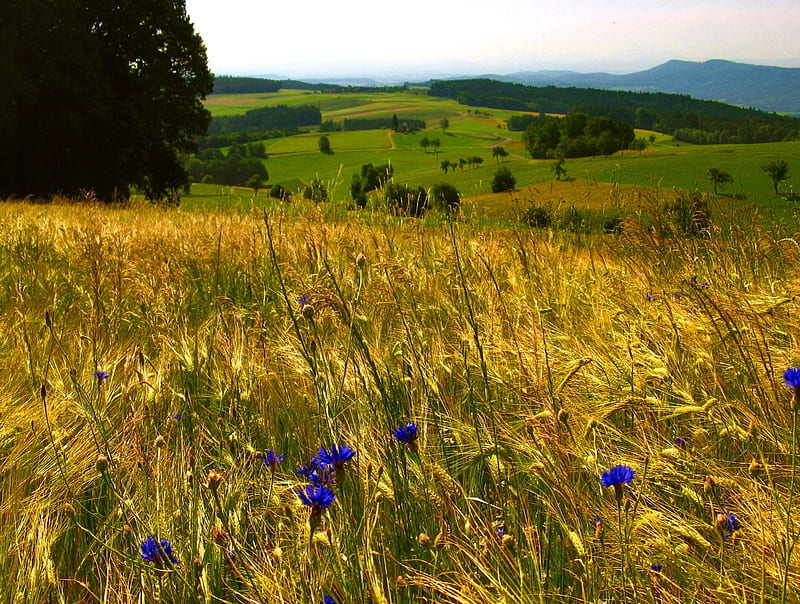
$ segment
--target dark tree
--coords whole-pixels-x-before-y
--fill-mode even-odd
[[[789,176],[789,167],[786,161],[782,160],[773,160],[761,165],[761,169],[766,173],[772,182],[775,194],[778,195],[778,186],[780,182],[788,180]]]
[[[392,119],[392,130],[397,131],[399,128],[399,122],[396,114],[393,114]]]
[[[444,134],[449,127],[450,125],[449,119],[445,117],[439,120],[439,124],[441,128]]]
[[[442,169],[443,170],[445,174],[447,174],[449,169],[452,167],[455,172],[455,166],[457,166],[450,161],[451,160],[445,159],[440,164],[440,169]]]
[[[435,208],[445,212],[453,214],[459,211],[461,199],[460,195],[456,187],[448,183],[441,183],[433,186],[431,193],[431,200]]]
[[[565,159],[560,157],[551,167],[551,171],[556,175],[556,179],[559,180],[561,179],[561,176],[566,176],[567,171],[564,167]]]
[[[707,172],[709,179],[713,185],[715,195],[718,194],[718,186],[733,182],[733,177],[728,172],[714,167],[710,167]]]
[[[318,143],[319,148],[320,152],[327,154],[331,154],[332,152],[331,145],[329,139],[325,134],[319,138]]]
[[[492,155],[497,161],[501,161],[503,159],[508,156],[508,151],[504,147],[500,146],[496,146],[492,148]]]
[[[184,0],[117,1],[95,0],[5,0],[0,6],[0,151],[0,197],[32,195],[46,197],[56,193],[75,194],[89,189],[102,200],[125,199],[135,185],[151,199],[164,199],[187,184],[187,175],[177,156],[193,149],[193,138],[206,132],[210,117],[200,101],[212,90],[213,78],[208,69],[205,49],[186,14]]]
[[[427,148],[431,145],[431,141],[429,140],[427,136],[424,136],[420,141],[420,146],[424,148],[422,149],[426,152],[427,152]]]
[[[515,178],[506,166],[501,167],[495,172],[492,183],[492,192],[494,193],[514,190],[516,184],[516,180]]]
[[[426,191],[421,186],[415,189],[408,185],[390,183],[385,188],[385,198],[389,209],[394,215],[413,217],[422,217],[427,209],[429,202]]]
[[[254,196],[257,196],[259,190],[264,187],[264,182],[258,174],[252,174],[245,184],[254,190]]]

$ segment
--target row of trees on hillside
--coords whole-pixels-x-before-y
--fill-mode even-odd
[[[260,132],[307,126],[319,126],[322,122],[321,110],[317,107],[312,105],[291,106],[283,105],[278,105],[249,110],[242,115],[220,116],[213,119],[208,129],[208,135],[245,132]]]
[[[482,79],[439,81],[431,83],[430,95],[456,99],[463,104],[541,113],[586,113],[589,117],[604,116],[616,121],[623,121],[633,128],[654,130],[672,135],[677,139],[700,144],[711,143],[746,144],[800,139],[800,119],[716,102],[694,99],[686,95],[572,88],[534,87]],[[524,131],[535,117],[513,116],[508,121],[509,129]]]

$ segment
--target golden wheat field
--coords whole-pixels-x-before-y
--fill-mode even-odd
[[[476,230],[464,221],[431,226],[387,215],[334,220],[317,210],[289,217],[274,210],[206,213],[139,207],[7,202],[0,207],[0,541],[0,599],[5,602],[404,603],[800,603],[797,449],[798,402],[800,257],[799,239],[753,225],[714,224],[704,238],[644,228],[630,219],[619,236],[582,236],[551,230]]]

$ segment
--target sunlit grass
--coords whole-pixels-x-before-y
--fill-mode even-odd
[[[631,220],[620,237],[578,237],[557,231],[477,230],[468,222],[406,221],[370,211],[339,216],[332,208],[270,205],[266,215],[255,205],[225,212],[6,203],[0,210],[0,361],[0,540],[8,553],[0,563],[0,600],[9,601],[319,602],[328,594],[338,602],[797,602],[798,572],[794,427],[798,416],[781,373],[800,364],[796,316],[800,251],[796,238],[718,221],[707,240],[656,234]],[[306,482],[293,471],[334,442],[352,447],[357,454],[337,472],[331,508],[313,515],[295,495]],[[139,556],[147,536],[169,540],[179,564],[155,564]],[[636,477],[619,492],[599,486],[601,473],[618,464],[630,465]],[[419,438],[409,446],[395,441],[393,431],[407,422],[418,424]],[[286,458],[271,469],[257,455],[271,449]],[[718,515],[735,514],[741,528],[731,531]]]

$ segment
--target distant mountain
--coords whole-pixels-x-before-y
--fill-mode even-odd
[[[592,73],[586,74],[569,71],[523,71],[501,76],[495,75],[483,76],[502,81],[538,86],[577,87],[686,94],[698,99],[713,100],[740,106],[784,113],[800,114],[800,68],[790,68],[756,65],[720,60],[697,62],[672,60],[648,70],[622,75],[603,73]]]

